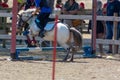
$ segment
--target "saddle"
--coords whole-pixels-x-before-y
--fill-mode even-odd
[[[50,31],[54,29],[55,24],[52,20],[52,22],[48,22],[44,28],[45,31]]]
[[[55,26],[55,22],[53,21],[49,21],[44,28],[44,30],[49,31],[53,30]],[[59,23],[61,21],[59,20],[56,22]]]
[[[49,21],[44,28],[45,31],[49,31],[53,30],[55,26],[55,22],[53,21]],[[35,20],[36,25],[41,29],[40,24],[39,25],[40,21],[39,20]],[[60,22],[59,19],[58,22]]]

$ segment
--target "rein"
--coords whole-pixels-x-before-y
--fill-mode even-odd
[[[28,22],[33,16],[32,14],[25,22]]]

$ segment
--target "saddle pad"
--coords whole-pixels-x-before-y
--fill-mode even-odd
[[[53,29],[55,24],[53,23],[55,22],[48,22],[45,27],[44,30],[49,31]]]

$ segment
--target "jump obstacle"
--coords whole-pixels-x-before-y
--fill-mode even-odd
[[[22,47],[24,48],[16,48],[16,59],[19,60],[31,60],[40,59],[40,57],[35,57],[37,56],[33,57],[35,56],[26,57],[24,56],[20,57],[20,55],[23,51],[23,53],[26,51],[34,52],[32,51],[36,52],[35,51],[39,52],[44,51],[50,51],[54,49],[53,47],[32,47],[34,48],[30,47],[32,48]],[[56,47],[56,50],[59,51],[65,51],[64,48],[60,47]]]
[[[36,57],[34,59],[34,55],[33,57],[20,57],[19,55],[22,53],[24,53],[24,51],[48,51],[53,50],[53,47],[45,47],[33,48],[24,47],[20,48],[16,48],[16,58],[18,59],[22,58],[22,60],[32,60],[36,59]],[[90,45],[91,41],[90,39],[84,38],[83,40],[83,44],[87,46],[83,46],[84,54],[80,57],[86,57],[84,58],[88,57],[91,58],[96,56],[94,55],[93,55],[89,52],[91,52],[91,47],[87,45]],[[96,39],[96,43],[99,44],[104,44],[108,45],[111,44],[120,45],[120,41],[118,40],[110,40]],[[0,39],[4,39],[9,40],[11,39],[11,35],[0,35]],[[16,39],[19,40],[19,39],[21,40],[25,40],[28,39],[24,36],[16,36]],[[57,51],[63,51],[65,50],[61,47],[57,47],[57,49],[56,47]],[[36,37],[36,40],[40,40],[41,38],[40,37]],[[37,58],[38,59],[38,56]]]

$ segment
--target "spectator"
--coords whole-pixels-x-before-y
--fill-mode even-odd
[[[104,39],[105,37],[105,32],[106,28],[105,30],[106,25],[105,27],[105,22],[103,21],[97,21],[96,32],[96,38],[99,39]],[[97,0],[97,15],[103,15],[102,8],[102,1],[101,0]],[[99,44],[99,49],[101,50],[99,50],[101,54],[100,54],[102,57],[103,53],[103,45],[101,44]]]
[[[99,39],[104,39],[105,37],[105,22],[101,21],[97,21],[96,30],[96,38]],[[102,12],[103,14],[102,9],[102,1],[101,0],[97,0],[97,8],[96,12],[97,10],[96,14],[99,15],[103,15]],[[104,45],[100,44],[99,45],[100,56],[102,57],[103,53],[103,46]],[[91,27],[91,20],[89,26]]]
[[[35,1],[33,0],[27,0],[25,6],[25,10],[27,10],[27,9],[35,7]]]
[[[85,9],[85,5],[82,1],[79,5],[79,9],[82,10],[84,10]]]
[[[102,11],[103,9],[103,15],[106,15],[107,11],[106,13],[107,3],[104,3],[103,7]]]
[[[1,7],[2,0],[0,0],[0,5]]]
[[[27,9],[35,7],[35,3],[34,0],[18,0],[18,11],[22,9],[27,10]]]
[[[22,3],[27,0],[17,0],[19,4],[20,3]]]
[[[63,11],[62,9],[63,14],[77,15],[78,13],[79,8],[79,4],[74,0],[69,0],[67,1],[66,1],[64,6],[63,7]],[[72,24],[72,20],[64,20],[65,23],[71,26],[74,26]]]
[[[57,0],[56,4],[56,8],[60,8],[62,11],[63,5],[62,0]]]
[[[116,15],[120,16],[120,2],[117,0],[108,0],[107,7],[107,16],[112,16]],[[107,21],[106,24],[107,25],[106,30],[106,39],[112,39],[113,37],[113,30],[114,26],[113,25],[113,21]],[[118,34],[117,32],[117,40],[119,37],[119,33],[118,35],[120,28],[120,23],[118,23],[117,28],[118,32],[117,30]],[[109,45],[109,49],[107,53],[112,53],[112,45]]]
[[[8,4],[8,0],[3,0],[3,3],[1,0],[1,6],[4,8],[8,8],[9,7]]]
[[[22,10],[25,4],[26,0],[18,0],[18,11]]]

